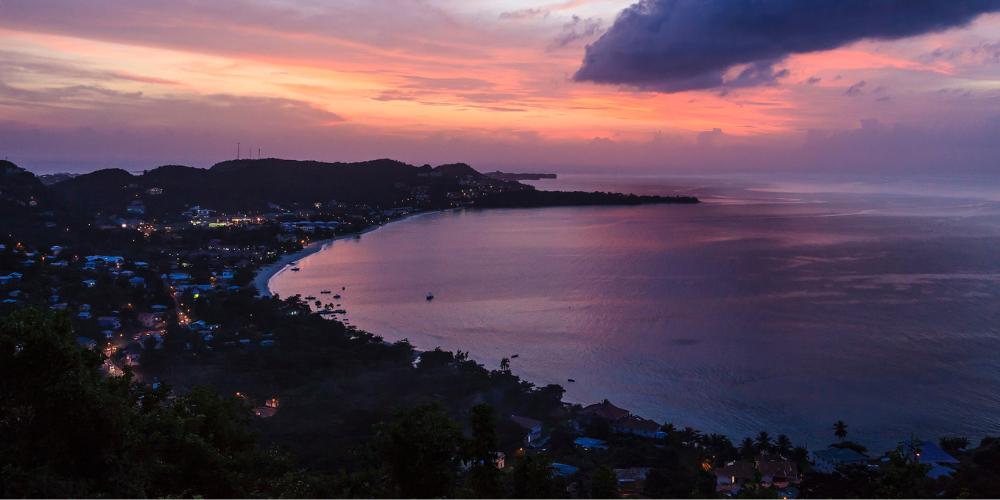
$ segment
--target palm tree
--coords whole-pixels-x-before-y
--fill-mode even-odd
[[[845,440],[847,433],[847,426],[841,419],[834,424],[833,428],[835,437],[839,438],[842,442]]]
[[[687,427],[677,432],[678,436],[682,442],[690,444],[696,443],[701,441],[702,436],[699,430],[697,430],[691,427]]]
[[[772,447],[772,439],[767,432],[762,430],[756,438],[757,448],[761,454],[765,454],[769,453]]]
[[[503,372],[509,371],[510,366],[509,359],[510,358],[505,357],[501,359],[500,367],[501,371],[505,371]]]
[[[755,446],[754,441],[751,437],[746,437],[742,442],[740,446],[739,451],[741,457],[747,460],[753,460],[755,453]]]
[[[787,435],[781,434],[776,438],[776,442],[775,447],[777,452],[781,455],[787,458],[790,453],[792,448],[792,444],[790,440]]]

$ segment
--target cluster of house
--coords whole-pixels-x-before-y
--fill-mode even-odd
[[[69,262],[65,260],[55,260],[64,248],[58,246],[52,246],[48,252],[28,252],[16,247],[15,251],[16,259],[25,258],[18,264],[22,267],[26,268],[46,263],[52,268],[63,268],[68,266]],[[17,272],[12,272],[0,276],[0,287],[6,288],[14,287],[22,282],[24,274]],[[21,306],[27,295],[20,290],[15,289],[7,292],[7,296],[2,303]],[[65,308],[66,304],[60,304],[58,295],[49,295],[47,302],[52,303],[51,309],[60,309]],[[6,246],[0,243],[0,252],[6,251]]]
[[[572,429],[578,434],[584,434],[583,428],[597,419],[602,419],[608,423],[612,432],[630,434],[658,439],[666,438],[666,433],[661,429],[662,425],[652,420],[643,418],[633,414],[628,410],[617,407],[608,401],[588,405],[576,413],[576,417],[570,424]],[[525,444],[530,447],[539,447],[544,445],[548,438],[542,434],[542,422],[534,419],[512,415],[512,420],[529,432],[525,439]],[[576,445],[584,449],[607,449],[605,441],[581,436],[574,441]]]
[[[453,205],[462,205],[467,203],[480,196],[517,190],[534,189],[532,186],[518,183],[512,183],[497,179],[487,177],[477,180],[469,174],[466,179],[460,179],[458,183],[462,186],[461,190],[448,192],[447,197]]]
[[[16,272],[12,272],[11,274],[5,275],[0,276],[0,286],[5,286],[16,283],[20,282],[23,275]]]
[[[791,485],[796,484],[800,481],[799,471],[795,463],[780,455],[757,455],[753,462],[738,461],[730,462],[724,467],[716,468],[717,486],[717,491],[733,495],[737,494],[745,483],[756,481],[759,473],[761,485],[784,489],[784,498],[797,498],[798,491]]]
[[[154,225],[141,219],[135,218],[128,219],[120,217],[110,217],[107,219],[98,219],[93,225],[101,230],[131,229],[143,231],[144,233],[148,234],[158,229]]]
[[[824,473],[833,473],[839,468],[847,466],[859,466],[878,467],[881,462],[888,462],[888,457],[875,461],[857,451],[847,448],[831,447],[827,449],[812,452],[813,464],[813,470]],[[925,442],[917,446],[919,450],[914,458],[920,463],[930,465],[927,476],[935,479],[944,476],[950,476],[954,465],[959,464],[959,460],[949,454],[933,443]],[[905,445],[910,445],[911,441],[905,441]]]
[[[316,229],[335,229],[344,223],[337,221],[329,221],[327,222],[317,221],[299,220],[301,221],[287,222],[282,222],[280,225],[283,231],[288,232],[293,232],[299,230],[309,233],[315,232]]]
[[[717,490],[731,496],[738,494],[741,488],[748,482],[760,481],[762,485],[775,487],[783,498],[797,498],[798,490],[793,486],[800,481],[800,474],[795,463],[780,455],[758,455],[753,462],[735,461],[716,469],[717,483]],[[858,466],[876,469],[890,458],[874,460],[865,455],[847,447],[830,447],[826,449],[811,452],[811,468],[817,472],[829,474],[835,473],[843,467]],[[922,443],[914,458],[919,462],[930,466],[927,476],[934,479],[949,475],[954,471],[951,467],[960,462],[933,443]]]

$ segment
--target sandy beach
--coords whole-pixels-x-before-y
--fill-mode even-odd
[[[285,255],[277,261],[262,267],[255,276],[253,283],[259,292],[259,296],[271,295],[269,284],[273,277],[291,267],[296,262],[308,256],[323,250],[330,244],[338,240],[353,238],[374,231],[385,224],[379,224],[368,227],[359,232],[339,236],[310,243],[297,253]],[[406,215],[386,223],[397,222],[423,214],[434,213],[438,211],[427,211]]]

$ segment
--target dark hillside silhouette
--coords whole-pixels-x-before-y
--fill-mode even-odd
[[[148,207],[147,213],[156,218],[175,218],[188,207],[196,205],[223,213],[248,213],[272,211],[271,203],[286,208],[299,206],[308,207],[316,203],[327,204],[335,200],[339,203],[385,208],[413,204],[411,189],[426,187],[430,197],[429,203],[441,207],[449,206],[448,193],[461,191],[469,182],[483,180],[484,176],[465,163],[449,164],[432,168],[428,165],[418,167],[394,160],[384,159],[353,163],[284,160],[271,158],[255,160],[232,160],[219,163],[208,169],[172,165],[164,166],[136,175],[117,169],[102,170],[54,184],[51,188],[87,212],[120,213],[133,201],[140,200]],[[474,200],[472,206],[492,207],[663,203],[696,202],[694,198],[637,197],[599,193],[565,193],[536,191],[533,187],[514,182],[490,181],[505,186],[503,192]],[[162,189],[163,195],[150,195],[145,192],[153,187]]]

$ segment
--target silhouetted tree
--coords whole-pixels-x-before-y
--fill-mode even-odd
[[[914,438],[907,442],[900,442],[895,449],[887,454],[888,463],[881,466],[883,475],[878,480],[877,495],[881,497],[894,498],[920,498],[924,485],[930,481],[926,476],[932,465],[919,462],[918,455],[924,443],[918,439]]]
[[[753,439],[747,436],[741,443],[739,450],[740,455],[744,460],[748,460],[752,461],[754,458],[756,447]]]
[[[551,498],[555,496],[555,486],[553,479],[552,461],[547,455],[543,454],[531,456],[524,454],[519,456],[510,474],[509,480],[511,484],[511,498]]]
[[[784,434],[780,434],[776,439],[775,446],[775,451],[781,455],[787,458],[792,450],[792,444],[788,436]]]
[[[772,439],[767,432],[762,430],[758,434],[755,440],[756,444],[755,449],[761,454],[767,454],[771,452],[772,446]]]
[[[607,465],[601,465],[594,470],[591,475],[591,498],[604,499],[618,497],[618,479],[614,469]]]
[[[947,452],[952,453],[958,452],[961,448],[963,450],[968,448],[971,443],[969,439],[964,437],[942,437],[939,441],[939,445],[941,449]]]
[[[409,409],[392,407],[392,421],[376,423],[373,427],[374,435],[369,447],[381,461],[381,467],[390,484],[397,492],[394,496],[417,498],[432,498],[452,495],[458,464],[456,453],[463,442],[460,426],[446,416],[439,402],[432,405],[419,405]]]
[[[843,441],[845,440],[847,433],[847,426],[841,419],[834,424],[833,428],[835,436],[836,437]]]
[[[501,473],[497,466],[497,450],[500,440],[496,430],[496,411],[494,407],[486,403],[477,403],[467,412],[472,435],[464,450],[463,457],[469,464],[468,470],[465,475],[469,487],[474,498],[499,498],[502,494]]]

